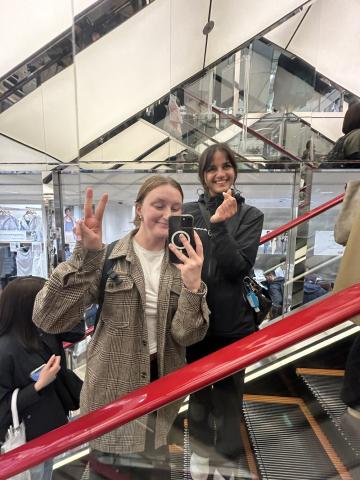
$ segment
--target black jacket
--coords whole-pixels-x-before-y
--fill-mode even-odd
[[[11,415],[11,396],[15,388],[19,388],[17,404],[20,419],[24,421],[26,429],[26,436],[28,441],[52,430],[66,423],[68,412],[65,412],[61,402],[56,392],[55,385],[56,380],[39,392],[35,390],[34,383],[30,378],[30,372],[44,363],[53,354],[61,356],[61,368],[66,368],[65,356],[61,341],[79,341],[84,334],[83,326],[76,331],[57,335],[48,334],[39,330],[39,333],[43,347],[39,353],[26,350],[22,344],[10,333],[0,336],[0,443],[4,441],[5,435],[12,422]]]
[[[202,214],[198,203],[203,203],[211,216],[223,200],[223,195],[210,198],[204,195],[200,196],[198,202],[192,202],[184,205],[184,213],[193,215],[195,228],[202,241],[204,249],[204,261],[202,277],[208,288],[207,300],[211,313],[208,334],[238,339],[255,331],[254,312],[244,297],[243,286],[243,278],[249,274],[254,264],[258,249],[263,223],[263,213],[256,208],[244,203],[244,198],[237,194],[238,212],[229,220],[210,225],[210,232]]]

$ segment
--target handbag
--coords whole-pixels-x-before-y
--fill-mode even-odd
[[[65,368],[67,369],[60,369],[57,375],[55,382],[55,387],[56,391],[66,413],[70,411],[78,410],[80,407],[80,393],[82,388],[83,382],[71,369]]]
[[[80,407],[80,394],[83,382],[71,369],[67,368],[61,368],[57,374],[54,384],[56,392],[60,400],[66,414],[70,411],[78,410]],[[47,344],[43,342],[43,345],[45,349],[51,356],[52,354]],[[46,358],[40,354],[40,355],[45,361],[47,363],[50,357]]]
[[[269,294],[268,290],[251,277],[245,276],[243,280],[246,299],[251,307],[253,308],[255,315],[255,322],[257,326],[263,321],[269,312],[272,306],[272,301]]]
[[[360,180],[352,180],[347,183],[345,194],[341,210],[338,216],[335,224],[334,233],[334,237],[336,242],[344,246],[345,246],[348,240],[352,226],[356,218],[360,211]]]
[[[13,391],[11,401],[12,424],[9,428],[6,434],[4,443],[2,445],[1,450],[3,454],[18,447],[26,443],[26,439],[25,426],[24,422],[19,423],[19,417],[17,409],[17,398],[19,390],[18,388]],[[28,470],[9,478],[12,480],[31,480],[30,472]]]

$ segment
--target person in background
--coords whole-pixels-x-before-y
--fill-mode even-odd
[[[319,284],[319,279],[316,274],[308,274],[304,279],[304,289],[303,302],[304,304],[312,301],[318,298],[327,293],[327,290]]]
[[[263,244],[263,248],[264,254],[267,254],[271,249],[271,240],[269,240]],[[266,231],[266,235],[270,233],[272,231],[268,230]]]
[[[306,144],[305,149],[302,154],[302,160],[307,161],[313,162],[314,161],[316,157],[315,152],[315,147],[314,143],[312,139],[311,139],[306,142]]]
[[[180,237],[189,256],[179,252],[172,244],[168,245],[169,215],[180,215],[182,211],[183,193],[180,185],[170,177],[156,175],[148,178],[140,188],[135,203],[135,229],[115,244],[110,257],[115,261],[112,274],[107,280],[102,311],[94,334],[87,350],[87,367],[84,384],[81,394],[81,412],[85,413],[97,409],[142,386],[185,365],[185,347],[202,340],[208,328],[208,308],[206,302],[206,285],[201,280],[203,253],[200,238],[195,234],[196,251],[184,237]],[[93,303],[98,303],[101,274],[105,258],[106,249],[102,241],[102,220],[107,200],[107,193],[102,196],[97,207],[93,213],[93,191],[89,188],[86,193],[84,209],[84,219],[77,222],[75,230],[78,242],[71,259],[58,265],[37,297],[34,312],[34,322],[41,328],[50,333],[62,332],[72,327],[84,314],[84,308]],[[146,468],[139,473],[132,464],[139,461],[139,454],[143,452],[141,461],[152,451],[166,445],[168,434],[182,401],[171,404],[154,413],[115,429],[91,442],[93,463],[111,465],[116,472],[126,472],[129,478],[150,478],[152,468]],[[183,262],[177,266],[169,262],[168,247]],[[91,479],[99,478],[92,467],[90,475]]]
[[[350,105],[344,117],[342,131],[345,135],[338,139],[331,151],[327,154],[326,161],[321,167],[335,168],[339,166],[347,168],[359,168],[360,166],[360,102],[355,102]],[[338,163],[342,160],[358,160],[359,162],[348,162]]]
[[[270,314],[271,319],[275,318],[282,314],[283,300],[284,288],[284,284],[285,280],[284,277],[277,277],[275,271],[270,271],[265,274],[265,276],[269,293],[272,303]]]
[[[71,208],[67,207],[66,209],[65,207],[64,224],[64,232],[65,242],[66,244],[73,243],[75,240],[74,233],[73,235],[73,230],[75,226],[75,221],[73,217],[73,213]]]
[[[244,294],[243,278],[251,273],[256,257],[263,224],[263,213],[256,208],[246,204],[244,198],[237,192],[232,190],[237,177],[237,166],[233,151],[225,144],[216,144],[207,148],[201,155],[199,160],[198,175],[204,191],[198,200],[184,205],[184,213],[193,214],[195,227],[200,234],[204,248],[204,264],[201,276],[208,287],[207,299],[211,313],[209,331],[204,340],[187,349],[187,361],[193,362],[252,333],[256,330],[254,310],[249,305]],[[215,474],[219,480],[235,467],[243,453],[243,447],[240,433],[244,372],[241,371],[191,395],[189,406],[189,430],[193,453],[191,457],[190,469],[193,480],[204,480],[208,477],[212,461],[216,466]]]
[[[38,277],[20,277],[13,280],[5,287],[0,298],[0,442],[3,442],[8,428],[12,422],[11,415],[11,399],[14,389],[19,388],[17,407],[20,419],[24,421],[26,429],[26,440],[28,441],[52,430],[68,422],[68,414],[58,393],[56,381],[56,376],[60,369],[66,369],[65,354],[62,345],[62,341],[78,341],[84,336],[84,329],[78,325],[73,332],[56,335],[47,334],[36,327],[32,322],[33,305],[37,294],[45,284],[45,279]],[[31,469],[31,480],[50,480],[52,476],[52,460],[49,460]],[[31,379],[31,372],[46,362],[37,381]]]

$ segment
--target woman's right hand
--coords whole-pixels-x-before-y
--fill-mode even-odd
[[[78,220],[74,228],[74,232],[76,236],[76,240],[81,244],[84,249],[89,250],[98,250],[102,248],[102,221],[104,212],[108,199],[108,193],[103,194],[94,212],[93,211],[93,192],[92,188],[87,188],[84,206],[84,220]]]
[[[229,191],[223,193],[224,199],[220,206],[217,209],[210,219],[210,223],[215,223],[222,222],[229,219],[235,215],[237,211],[237,203],[236,199],[233,195],[231,189],[227,190]]]
[[[60,369],[60,356],[52,355],[44,367],[40,372],[39,379],[34,385],[35,391],[39,391],[47,386],[55,380],[56,376]]]

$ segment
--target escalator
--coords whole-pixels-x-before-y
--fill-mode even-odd
[[[247,366],[291,347],[296,343],[333,327],[350,317],[360,313],[359,298],[360,286],[356,285],[319,302],[289,316],[286,321],[278,322],[203,359],[138,390],[97,411],[82,417],[7,454],[0,457],[0,478],[5,479],[26,468],[51,456],[56,456],[54,479],[117,478],[131,478],[118,472],[120,465],[102,462],[90,455],[85,442],[161,406]],[[229,466],[224,478],[299,479],[357,479],[359,461],[353,446],[349,446],[346,432],[341,432],[331,425],[326,411],[325,399],[339,417],[345,408],[338,400],[339,382],[318,380],[325,371],[311,370],[309,366],[296,371],[293,364],[289,367],[277,369],[276,373],[263,375],[260,380],[248,383],[244,406],[245,427],[241,428],[246,452],[239,464]],[[121,456],[121,466],[127,465],[132,473],[137,472],[140,479],[145,468],[153,473],[153,478],[190,478],[188,464],[190,455],[185,402],[183,410],[171,434],[169,452],[161,459],[154,460],[149,451],[139,456]],[[307,365],[311,361],[322,365],[329,352],[325,351],[306,360]],[[329,359],[333,364],[340,362],[339,344],[338,355]],[[334,374],[327,372],[327,377],[339,378],[339,368]],[[89,469],[96,473],[99,477],[89,477]]]
[[[163,405],[246,367],[246,390],[244,400],[244,422],[238,427],[244,446],[244,454],[236,465],[220,465],[226,478],[254,478],[274,480],[291,479],[359,479],[359,438],[342,425],[341,419],[346,409],[340,397],[345,361],[352,339],[360,329],[347,320],[360,312],[358,297],[360,289],[359,285],[334,295],[328,295],[309,305],[304,305],[294,310],[295,305],[284,305],[282,319],[274,318],[263,323],[261,330],[203,359],[129,394],[110,405],[73,421],[68,425],[30,442],[19,450],[0,457],[0,479],[6,478],[21,469],[55,455],[54,479],[89,479],[89,469],[96,472],[99,478],[129,478],[118,474],[114,466],[91,456],[87,442],[113,428],[159,408]],[[149,452],[135,457],[123,455],[122,464],[140,476],[144,469],[153,473],[153,478],[190,479],[189,466],[191,451],[188,424],[188,398],[186,397],[169,438],[169,450],[160,458]],[[261,244],[306,221],[313,221],[341,202],[342,195],[306,215],[263,236]],[[216,478],[216,464],[212,472]],[[323,270],[321,262],[317,268]]]
[[[79,148],[81,157],[102,145],[134,123],[141,117],[145,119],[152,108],[159,110],[166,108],[168,92],[183,88],[185,78],[196,78],[204,95],[199,96],[209,102],[217,101],[217,107],[223,112],[233,114],[237,119],[244,115],[246,99],[244,92],[244,79],[239,83],[236,75],[226,84],[229,74],[224,70],[227,65],[230,71],[236,70],[238,59],[248,47],[249,36],[238,27],[230,31],[231,18],[227,17],[226,37],[236,48],[236,53],[229,56],[221,36],[221,28],[214,30],[209,37],[208,53],[212,62],[226,54],[225,59],[209,70],[209,75],[204,77],[203,68],[205,39],[201,31],[206,20],[208,12],[204,5],[198,6],[191,25],[186,25],[193,36],[188,35],[179,42],[172,40],[181,38],[184,26],[181,21],[173,23],[168,37],[153,39],[154,30],[167,33],[163,26],[176,14],[182,20],[186,6],[174,3],[172,10],[161,2],[153,2],[141,12],[138,6],[144,7],[144,2],[134,1],[98,2],[92,8],[99,9],[100,13],[85,13],[91,20],[75,19],[75,28],[85,31],[87,38],[101,30],[101,37],[88,45],[87,40],[77,41],[69,55],[76,53],[76,70],[70,65],[45,82],[25,96],[21,94],[18,80],[14,86],[22,100],[3,112],[0,119],[0,132],[51,155],[58,160],[68,162],[77,160]],[[239,135],[232,135],[232,142],[236,151],[241,155],[247,155],[259,160],[279,159],[281,152],[254,140],[251,135],[247,138],[248,148],[239,147]],[[262,24],[255,28],[267,28],[269,19],[279,22],[284,21],[296,11],[309,3],[293,0],[293,6],[280,4],[258,20]],[[204,131],[213,138],[211,125],[205,129],[203,118],[187,127],[186,123],[194,116],[190,110],[187,119],[184,111],[184,132],[199,127],[202,139]],[[121,11],[127,8],[140,13],[118,27],[113,29],[112,20],[129,18]],[[214,7],[213,11],[214,21],[222,26],[226,12]],[[143,88],[144,71],[155,87],[154,92]],[[185,53],[191,49],[196,50],[196,59],[191,63]],[[36,84],[43,71],[33,70],[31,80]],[[47,124],[45,139],[42,131],[32,125],[42,125],[44,116]],[[206,84],[213,74],[217,81],[213,83],[214,91]],[[193,138],[184,143],[190,146],[199,143],[192,133]],[[216,134],[221,138],[228,133],[216,127]],[[266,71],[264,91],[268,89],[270,77]],[[242,95],[237,103],[238,109],[233,108],[233,99]],[[112,165],[121,163],[118,152]],[[249,15],[253,7],[250,1],[246,8]],[[244,6],[234,4],[232,8],[241,10]],[[74,138],[73,132],[78,129],[78,138]],[[63,133],[60,145],[58,131]],[[236,16],[239,25],[243,16]],[[76,98],[78,109],[73,106]],[[219,56],[213,59],[215,50]],[[58,59],[53,54],[55,65]],[[110,11],[105,8],[109,2]],[[185,40],[190,44],[186,49]],[[263,114],[269,110],[261,109]],[[148,123],[158,124],[156,120]],[[4,104],[8,98],[3,97]],[[69,148],[64,149],[65,142]],[[186,70],[181,70],[179,64]]]

